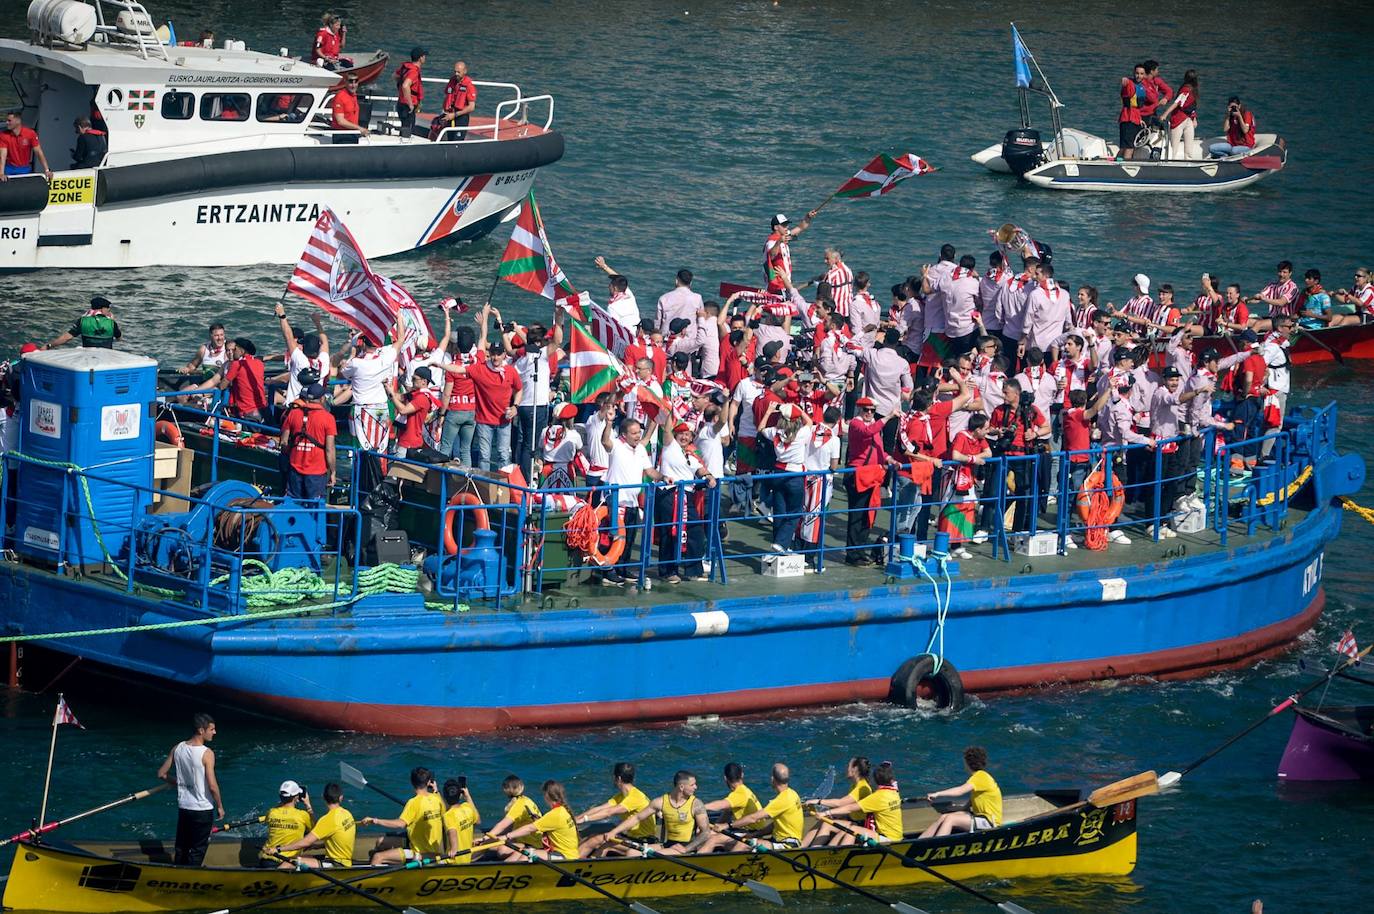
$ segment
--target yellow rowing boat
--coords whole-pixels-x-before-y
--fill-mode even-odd
[[[231,908],[274,897],[283,906],[370,906],[369,899],[327,883],[312,873],[257,868],[261,839],[213,840],[204,867],[172,866],[169,846],[160,841],[28,843],[18,847],[4,893],[3,906],[20,911],[60,911],[72,914],[103,914]],[[1104,806],[1078,800],[1076,791],[1006,797],[1007,824],[995,830],[926,840],[910,839],[890,845],[902,859],[868,847],[808,848],[784,852],[786,857],[866,889],[908,886],[935,881],[917,862],[958,880],[1127,875],[1136,862],[1136,803],[1134,798]],[[480,862],[466,865],[437,865],[407,870],[358,867],[333,869],[328,873],[395,905],[522,904],[549,901],[595,901],[600,897],[590,889],[543,866],[527,863]],[[743,892],[735,885],[658,858],[574,860],[561,865],[600,887],[628,899]],[[833,885],[772,855],[745,852],[698,855],[683,858],[717,873],[761,882],[784,892],[829,889]],[[927,805],[908,804],[903,811],[907,835],[917,835],[936,815]]]

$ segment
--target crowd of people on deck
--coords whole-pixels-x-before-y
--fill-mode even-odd
[[[768,771],[772,797],[762,801],[748,785],[744,766],[734,760],[723,766],[720,797],[703,800],[695,773],[679,769],[661,793],[647,794],[637,784],[635,763],[617,762],[611,770],[611,795],[577,813],[564,784],[554,779],[541,782],[538,801],[528,795],[524,781],[511,773],[499,785],[505,803],[497,822],[485,827],[465,776],[440,779],[429,767],[416,767],[409,773],[412,792],[398,815],[354,817],[343,786],[332,781],[322,788],[323,812],[315,810],[309,792],[289,778],[280,785],[276,801],[265,814],[236,823],[267,825],[259,862],[266,868],[353,866],[358,828],[377,827],[397,832],[381,836],[368,857],[373,866],[411,862],[463,864],[485,860],[526,861],[536,857],[552,861],[613,856],[673,855],[744,850],[752,846],[778,850],[946,836],[953,833],[990,831],[1004,825],[1002,792],[988,769],[988,753],[980,746],[962,752],[966,778],[958,785],[922,795],[926,802],[958,801],[955,808],[935,816],[919,835],[907,835],[896,770],[890,760],[875,764],[861,755],[850,759],[845,770],[850,788],[838,797],[802,797],[794,787],[788,765],[775,762]],[[172,747],[157,777],[177,786],[179,813],[174,847],[176,864],[201,866],[215,822],[225,819],[225,807],[215,772],[215,755],[209,745],[218,733],[214,720],[204,713],[194,715],[192,736]]]
[[[1203,151],[1196,136],[1199,98],[1199,76],[1194,68],[1185,71],[1176,90],[1160,76],[1159,61],[1151,59],[1134,65],[1131,76],[1121,78],[1121,111],[1118,118],[1119,132],[1119,156],[1124,159],[1149,158],[1150,148],[1140,148],[1148,138],[1151,127],[1167,132],[1162,151],[1169,160],[1201,160]],[[1206,154],[1215,157],[1243,154],[1256,147],[1256,125],[1254,115],[1238,96],[1229,96],[1221,128],[1226,139],[1209,144]]]
[[[268,354],[218,323],[185,366],[187,393],[223,391],[230,416],[265,426],[288,456],[286,492],[297,498],[322,498],[333,483],[340,413],[363,448],[416,461],[501,473],[511,465],[543,489],[571,489],[594,506],[613,494],[632,555],[636,528],[645,520],[686,534],[660,537],[660,575],[672,583],[704,573],[703,492],[721,484],[721,516],[756,516],[771,522],[770,549],[814,553],[834,488],[845,488],[845,561],[859,565],[882,561],[870,511],[890,492],[898,531],[927,540],[935,506],[960,503],[966,519],[948,526],[956,554],[965,557],[995,529],[994,496],[1005,486],[1018,534],[1031,532],[1057,492],[1079,493],[1104,447],[1125,485],[1126,510],[1170,538],[1169,515],[1192,495],[1208,429],[1232,443],[1232,472],[1243,473],[1267,457],[1272,441],[1252,442],[1282,423],[1290,384],[1288,347],[1303,328],[1333,327],[1374,318],[1374,287],[1367,267],[1355,270],[1352,286],[1328,293],[1319,270],[1307,269],[1300,284],[1288,260],[1257,291],[1204,272],[1193,292],[1136,273],[1126,302],[1102,301],[1093,285],[1069,286],[1057,277],[1051,250],[1021,232],[996,232],[982,263],[946,243],[933,263],[892,285],[884,307],[867,272],[851,270],[839,248],[826,248],[823,273],[795,282],[790,243],[810,226],[811,215],[795,226],[779,213],[764,248],[764,286],[703,300],[688,269],[644,312],[627,278],[598,257],[596,263],[608,275],[606,317],[627,339],[624,374],[590,402],[569,402],[567,310],[556,306],[550,325],[509,322],[488,303],[467,320],[460,299],[445,300],[443,332],[426,351],[405,352],[400,326],[384,346],[356,332],[340,347],[315,314],[311,328],[292,323],[283,304],[275,307],[281,342]],[[98,296],[69,330],[44,345],[112,345],[121,332],[108,299]],[[1009,457],[1008,472],[990,473],[993,457]],[[1152,511],[1156,478],[1161,486],[1161,514]],[[613,568],[601,580],[625,583]],[[1131,542],[1115,527],[1112,542]]]

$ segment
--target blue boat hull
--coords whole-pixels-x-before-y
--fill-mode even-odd
[[[459,616],[425,610],[418,595],[373,606],[361,602],[348,617],[250,621],[39,642],[53,649],[212,694],[228,702],[322,727],[410,735],[435,735],[521,726],[573,726],[755,712],[887,697],[892,672],[925,649],[934,625],[934,600],[928,585],[911,584],[848,592],[818,592],[603,611],[478,612]],[[1339,532],[1342,511],[1321,501],[1300,523],[1264,542],[1107,571],[1022,575],[955,582],[944,634],[944,653],[972,692],[995,692],[1127,676],[1187,677],[1242,664],[1281,650],[1320,615],[1323,549]],[[140,625],[194,617],[190,611],[13,564],[0,566],[0,597],[11,631],[57,631]]]

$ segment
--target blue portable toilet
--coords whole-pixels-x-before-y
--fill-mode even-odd
[[[80,475],[69,472],[66,466],[47,466],[22,460],[18,463],[16,529],[19,550],[28,556],[53,563],[64,562],[79,567],[100,564],[124,551],[132,524],[148,509],[153,481],[154,413],[157,363],[152,359],[110,349],[78,348],[31,353],[23,357],[20,441],[19,452],[36,460],[81,467],[89,476],[89,506]],[[97,528],[106,548],[101,549]]]

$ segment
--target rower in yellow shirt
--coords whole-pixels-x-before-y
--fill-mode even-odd
[[[784,763],[774,763],[771,772],[771,782],[776,792],[775,797],[763,808],[735,821],[733,826],[717,825],[712,828],[721,833],[727,828],[738,831],[746,829],[757,822],[772,821],[772,839],[763,841],[776,850],[797,848],[801,844],[804,815],[800,796],[790,786],[790,771]],[[727,835],[727,848],[739,847],[742,843]]]
[[[869,780],[871,773],[871,763],[867,757],[857,756],[851,758],[847,767],[847,776],[851,783],[851,789],[841,797],[820,799],[814,804],[822,812],[844,806],[849,809],[848,816],[852,824],[863,824],[868,816],[854,806],[874,792]],[[821,846],[852,843],[838,839],[849,837],[841,830],[818,820],[815,826],[802,842],[807,846]]]
[[[937,799],[971,794],[969,810],[944,813],[921,834],[921,838],[946,836],[954,832],[966,832],[990,830],[1002,826],[1002,795],[997,783],[987,771],[988,755],[983,747],[968,747],[963,754],[964,763],[971,776],[960,786],[928,794],[927,799],[933,802]]]
[[[506,833],[507,840],[514,841],[527,836],[538,835],[541,839],[542,846],[521,851],[507,846],[497,852],[504,854],[506,861],[515,862],[528,859],[528,854],[552,861],[576,859],[578,854],[578,834],[573,815],[568,811],[565,788],[556,780],[546,780],[541,788],[545,801],[550,807],[549,811],[535,821]]]
[[[292,844],[304,837],[315,822],[308,795],[295,780],[286,780],[279,787],[279,803],[257,821],[267,823],[268,832],[263,846],[275,848]],[[293,869],[295,864],[280,861],[267,853],[265,849],[260,853],[259,866]],[[299,854],[299,850],[294,850],[289,853],[282,852],[282,856],[293,858]],[[299,808],[298,803],[303,803],[304,808]]]
[[[480,821],[480,814],[468,791],[465,777],[451,778],[445,782],[442,795],[446,808],[444,815],[445,845],[446,862],[463,864],[470,863],[474,828]]]
[[[399,818],[391,819],[365,817],[357,824],[365,826],[374,824],[389,828],[404,828],[410,847],[391,847],[389,839],[385,837],[378,842],[370,861],[372,865],[401,863],[411,860],[437,858],[443,852],[443,803],[435,789],[434,776],[428,768],[418,767],[412,770],[410,779],[416,794],[407,801]]]
[[[618,816],[622,823],[635,816],[650,804],[649,798],[635,786],[636,768],[632,762],[617,762],[612,771],[615,793],[606,801],[585,811],[575,819],[577,824],[582,825],[612,816]],[[579,856],[621,856],[628,852],[623,845],[606,845],[606,835],[593,835],[585,840],[579,848]],[[628,836],[640,840],[652,840],[658,833],[657,819],[650,817],[639,821]]]
[[[534,801],[524,794],[525,787],[522,779],[511,773],[502,781],[502,791],[509,799],[504,809],[504,816],[487,833],[486,838],[497,838],[512,830],[521,828],[535,821],[541,817],[540,809]],[[537,847],[543,843],[535,836],[526,836],[517,840],[522,843]]]
[[[659,819],[660,832],[647,840],[657,854],[675,855],[694,852],[711,837],[709,817],[705,804],[696,796],[697,778],[691,771],[681,770],[675,774],[672,791],[655,798],[642,810],[624,820],[605,836],[609,842],[628,832],[631,838],[642,823]],[[641,851],[626,847],[627,856],[639,856]]]
[[[328,811],[314,823],[310,832],[298,840],[278,847],[268,845],[263,848],[265,853],[277,852],[286,855],[308,849],[323,842],[326,858],[322,859],[302,854],[293,859],[294,865],[310,868],[352,866],[355,841],[355,822],[350,812],[343,807],[343,792],[339,784],[331,782],[324,787],[323,796]]]
[[[735,822],[760,810],[762,806],[755,794],[744,782],[743,765],[733,761],[724,766],[723,778],[728,792],[724,798],[707,803],[705,807],[708,813],[721,812],[725,822]],[[733,843],[733,839],[726,835],[713,833],[697,850],[701,853],[707,853]]]
[[[819,801],[816,806],[827,803],[831,817],[845,815],[862,817],[862,824],[846,825],[857,835],[887,843],[898,841],[905,835],[901,809],[901,799],[892,762],[883,761],[872,771],[873,783],[877,786],[860,799],[853,799],[852,794],[835,801]],[[834,846],[856,844],[859,838],[840,829],[833,829],[838,835],[829,843]]]

